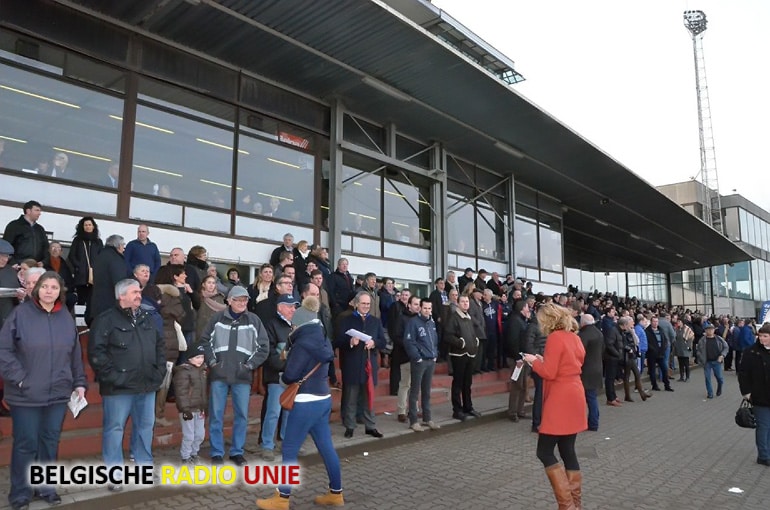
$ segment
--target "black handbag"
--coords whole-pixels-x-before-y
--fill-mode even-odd
[[[756,428],[757,426],[752,404],[748,400],[744,398],[740,406],[736,412],[735,421],[738,426],[744,428]]]

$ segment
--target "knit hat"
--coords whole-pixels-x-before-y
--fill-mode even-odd
[[[190,358],[200,355],[205,355],[205,343],[196,343],[189,348],[187,352],[187,357]]]
[[[312,321],[318,319],[318,312],[320,308],[320,303],[317,297],[311,296],[304,297],[304,299],[300,308],[295,311],[292,321],[292,326],[299,327]]]

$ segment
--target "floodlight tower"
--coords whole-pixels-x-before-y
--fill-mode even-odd
[[[703,48],[703,34],[708,26],[705,13],[700,10],[686,10],[683,16],[685,28],[690,32],[693,43],[698,113],[700,148],[700,178],[702,185],[703,220],[724,235],[721,207],[713,131],[706,75],[705,60]]]

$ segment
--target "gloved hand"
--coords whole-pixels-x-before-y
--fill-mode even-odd
[[[191,412],[187,411],[188,412],[183,412],[182,416],[183,418],[183,420],[188,421],[193,419],[193,415]]]

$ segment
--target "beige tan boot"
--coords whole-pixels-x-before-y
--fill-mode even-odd
[[[582,510],[582,475],[580,470],[566,470],[566,472],[573,501],[576,510]]]
[[[288,497],[282,497],[277,489],[274,494],[270,498],[262,499],[257,499],[256,502],[257,508],[264,510],[289,510],[290,501]]]
[[[327,493],[316,497],[314,500],[315,504],[323,506],[343,506],[344,502],[343,493],[333,493],[330,489]]]
[[[558,506],[558,510],[576,510],[565,468],[559,463],[558,463],[544,469],[551,484]]]

